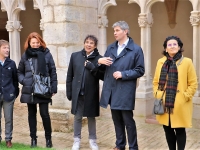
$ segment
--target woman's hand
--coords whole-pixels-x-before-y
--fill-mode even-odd
[[[53,96],[57,93],[52,93],[52,97]]]

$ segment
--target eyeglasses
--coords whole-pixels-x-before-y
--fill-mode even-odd
[[[174,44],[167,44],[167,47],[171,47],[174,46],[175,47],[179,44],[176,43],[172,43]]]

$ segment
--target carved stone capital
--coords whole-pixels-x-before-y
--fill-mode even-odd
[[[200,12],[191,12],[190,21],[190,22],[192,25],[193,26],[198,26],[200,22]]]
[[[6,27],[7,31],[11,32],[15,30],[20,31],[21,31],[22,27],[23,28],[20,21],[7,21]]]
[[[149,14],[139,14],[138,21],[138,23],[141,28],[145,28],[147,25],[151,27],[152,27],[153,22],[153,18],[151,13],[147,13]]]
[[[107,16],[103,15],[102,16],[98,16],[98,26],[99,28],[104,27],[108,27],[108,21]]]

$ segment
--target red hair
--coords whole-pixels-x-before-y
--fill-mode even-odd
[[[44,49],[46,48],[46,44],[40,35],[36,32],[33,32],[29,34],[25,42],[24,46],[24,50],[26,50],[29,46],[30,48],[30,41],[32,38],[36,38]]]

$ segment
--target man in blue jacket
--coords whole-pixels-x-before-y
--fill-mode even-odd
[[[144,66],[144,58],[142,49],[137,45],[134,42],[130,36],[129,38],[129,28],[128,24],[124,21],[119,21],[113,24],[114,32],[114,36],[116,40],[114,43],[108,46],[106,51],[104,57],[99,59],[98,62],[101,67],[105,69],[104,81],[103,86],[100,102],[100,106],[106,109],[109,103],[110,105],[112,117],[114,123],[116,135],[116,145],[114,150],[125,150],[126,142],[126,134],[125,130],[126,128],[128,138],[129,150],[138,150],[137,135],[135,122],[133,118],[133,112],[135,105],[135,95],[137,79],[143,75],[145,71]]]
[[[4,40],[0,40],[0,119],[1,117],[2,108],[4,109],[5,127],[5,138],[6,144],[8,148],[12,147],[12,141],[11,143],[12,138],[13,126],[13,110],[14,102],[19,93],[18,82],[17,71],[15,62],[9,58],[8,59],[9,53],[9,42]],[[1,119],[0,121],[0,143],[2,139],[1,136]]]

